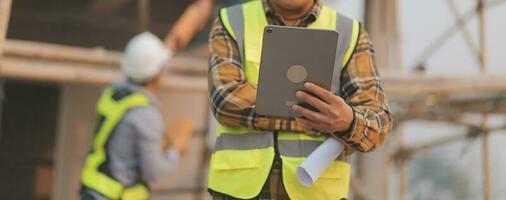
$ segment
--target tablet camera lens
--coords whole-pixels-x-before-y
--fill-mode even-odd
[[[267,34],[268,33],[272,33],[272,29],[266,29]]]

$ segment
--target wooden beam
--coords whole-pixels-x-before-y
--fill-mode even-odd
[[[480,45],[479,52],[480,70],[482,74],[486,72],[487,67],[486,52],[486,28],[485,23],[486,19],[485,14],[485,1],[483,0],[477,0],[477,10],[479,18],[479,29]]]
[[[494,97],[485,97],[481,99],[474,99],[466,100],[450,99],[443,102],[438,102],[434,105],[427,105],[427,102],[401,102],[394,100],[396,99],[390,101],[392,108],[392,113],[396,119],[395,121],[415,119],[431,119],[436,120],[462,114],[463,113],[484,113],[486,112],[492,114],[506,114],[506,95],[497,95]]]
[[[489,137],[488,122],[489,116],[488,112],[483,114],[482,124],[483,136],[482,140],[483,144],[482,143],[483,175],[483,190],[484,200],[492,200],[492,184],[491,180],[490,173]],[[486,50],[486,27],[485,23],[486,19],[485,14],[485,0],[477,0],[477,10],[479,17],[479,21],[480,45],[479,52],[480,70],[481,74],[485,74],[487,69]]]
[[[103,85],[110,83],[116,80],[120,79],[119,71],[109,67],[86,64],[82,64],[69,62],[55,62],[44,60],[38,60],[23,58],[14,58],[6,57],[2,60],[3,70],[3,74],[5,77],[17,79],[27,79],[40,81],[63,82],[72,82]]]
[[[8,39],[5,44],[5,55],[11,57],[18,57],[42,60],[67,62],[71,63],[92,64],[101,67],[106,67],[119,68],[123,54],[118,51],[112,51],[101,48],[87,48],[38,42]],[[207,60],[205,59],[181,55],[177,55],[172,59],[170,64],[172,73],[185,74],[204,77],[207,73]]]
[[[1,64],[3,65],[3,76],[8,78],[19,79],[25,79],[41,81],[46,81],[66,83],[79,83],[101,85],[106,85],[121,80],[122,77],[119,68],[113,68],[109,66],[103,66],[87,64],[82,64],[70,62],[56,62],[40,60],[36,60],[23,58],[11,58],[7,57],[2,60]],[[166,75],[163,80],[163,89],[200,91],[207,91],[207,79],[204,77],[192,77],[173,75]]]
[[[105,66],[118,66],[121,61],[122,54],[119,52],[106,50],[102,48],[92,48],[94,49],[79,47],[53,44],[29,41],[8,39],[5,43],[5,55],[7,56],[28,58],[46,60],[71,62],[93,64],[97,64]]]
[[[407,191],[407,171],[406,160],[397,160],[396,164],[398,173],[398,187],[399,187],[398,191],[398,195],[397,199],[402,200],[404,200],[408,198],[406,197]]]
[[[483,131],[482,132],[482,158],[483,166],[482,164],[483,178],[483,190],[484,200],[491,200],[492,198],[492,185],[490,171],[490,156],[489,151],[490,147],[489,142],[489,134],[488,123],[489,115],[490,114],[487,113],[483,114],[482,125],[481,127]]]
[[[459,76],[432,75],[410,74],[383,74],[382,79],[386,91],[389,96],[394,96],[397,98],[409,98],[411,99],[416,96],[423,96],[440,93],[447,94],[453,93],[454,94],[468,93],[472,94],[478,92],[502,92],[506,91],[506,79],[501,75],[465,75]]]
[[[170,31],[167,35],[164,40],[165,45],[174,52],[178,50],[187,46],[190,41],[204,26],[206,22],[208,22],[211,12],[213,8],[214,0],[197,0],[188,7],[177,21],[172,27]]]
[[[419,154],[431,149],[445,145],[447,145],[455,142],[464,140],[471,137],[479,137],[481,136],[486,137],[493,133],[500,133],[499,131],[506,130],[506,126],[501,126],[492,128],[486,127],[482,124],[477,126],[473,125],[468,126],[469,131],[473,129],[478,131],[480,131],[476,133],[456,134],[428,142],[427,143],[410,146],[404,146],[406,145],[401,146],[393,152],[392,157],[396,160],[408,160]],[[457,122],[455,123],[448,121],[449,124],[462,125]],[[478,135],[471,135],[476,134]]]
[[[150,0],[137,0],[138,2],[138,14],[139,28],[139,32],[149,31],[150,30],[149,26],[150,22],[150,7],[151,3]]]
[[[10,12],[11,8],[12,0],[0,0],[0,60],[2,59],[3,51],[3,46],[6,39],[6,35],[7,33],[10,16]],[[1,71],[1,65],[0,67],[0,73]]]
[[[402,70],[401,49],[401,35],[399,34],[398,11],[398,0],[384,0],[380,1],[376,0],[366,0],[365,9],[365,29],[367,30],[375,45],[377,64],[378,68],[387,68],[394,69],[397,71]]]

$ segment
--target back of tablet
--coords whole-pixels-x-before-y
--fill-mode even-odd
[[[312,82],[327,89],[331,88],[333,72],[335,63],[338,38],[338,33],[333,30],[325,30],[279,26],[267,26],[264,31],[258,86],[256,105],[255,109],[257,114],[270,116],[293,117],[298,115],[292,111],[291,105],[301,103],[295,96],[296,91],[304,90],[303,84],[306,82]]]

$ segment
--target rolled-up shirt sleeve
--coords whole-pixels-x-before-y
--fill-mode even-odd
[[[176,167],[179,157],[176,150],[172,149],[168,152],[164,152],[162,146],[164,139],[164,132],[163,117],[159,110],[152,106],[151,106],[134,109],[134,113],[128,113],[134,115],[135,115],[129,122],[132,128],[136,133],[137,137],[136,148],[139,150],[137,155],[139,162],[138,163],[144,177],[149,181],[153,181],[161,177]]]
[[[362,152],[368,152],[373,150],[384,143],[389,133],[392,126],[392,120],[389,108],[388,100],[383,88],[379,74],[376,68],[374,49],[371,41],[366,31],[362,29],[357,47],[349,64],[343,71],[341,78],[341,93],[343,98],[352,108],[354,112],[354,120],[349,130],[334,134],[346,142],[354,150]]]

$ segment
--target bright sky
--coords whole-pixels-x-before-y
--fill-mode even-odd
[[[400,0],[401,24],[401,31],[403,39],[403,56],[405,67],[412,67],[420,53],[437,37],[456,21],[455,20],[446,1],[438,0],[426,0],[422,1]],[[458,33],[444,44],[429,60],[427,64],[430,73],[478,73],[478,62],[470,52],[466,44],[462,33]],[[506,67],[501,55],[506,41],[504,37],[506,30],[504,21],[506,10],[506,4],[505,4],[486,10],[486,45],[489,73],[506,73]],[[471,33],[475,45],[479,44],[479,35],[478,18],[474,17],[468,25],[468,29]],[[466,13],[475,7],[476,0],[452,0],[458,3],[459,13]]]
[[[447,2],[451,0],[426,0],[422,1],[404,0],[399,0],[400,24],[400,31],[402,35],[402,57],[405,69],[410,69],[415,65],[416,60],[425,49],[455,21]],[[428,72],[434,74],[449,74],[453,73],[468,74],[477,73],[479,68],[478,62],[468,49],[464,39],[462,33],[456,34],[443,44],[440,49],[436,51],[426,64],[428,68]],[[488,66],[488,73],[502,73],[506,74],[506,67],[503,58],[504,46],[506,46],[506,29],[504,20],[506,20],[506,2],[496,7],[491,8],[486,11],[487,26],[486,31],[487,41],[486,45]],[[349,16],[363,20],[363,0],[327,0],[328,3],[336,8],[341,12]],[[474,8],[477,0],[452,0],[457,3],[460,13],[465,13]],[[479,36],[477,19],[476,17],[468,23],[468,28],[471,33],[475,45],[479,45],[478,38]],[[499,1],[501,0],[489,0],[489,2]]]

